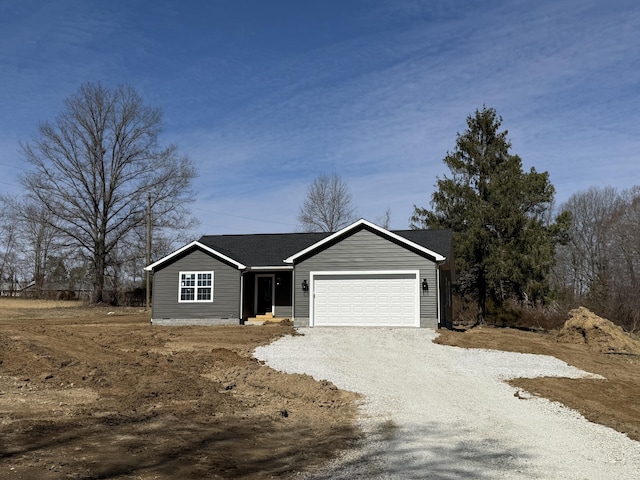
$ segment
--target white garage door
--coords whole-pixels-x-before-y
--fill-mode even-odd
[[[400,326],[419,327],[418,273],[340,273],[324,274],[311,272],[311,281],[313,297],[311,325],[316,326]]]

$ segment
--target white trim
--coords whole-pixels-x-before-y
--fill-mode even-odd
[[[246,266],[227,256],[197,241],[193,241],[159,260],[144,268],[145,271],[151,271],[158,266],[175,257],[194,246],[200,248],[206,252],[234,265],[237,269],[245,269]]]
[[[292,271],[294,266],[290,265],[286,265],[284,266],[253,266],[249,267],[250,272],[251,271]]]
[[[344,234],[363,225],[368,227],[381,234],[389,237],[407,246],[415,249],[428,255],[433,257],[435,262],[441,262],[445,260],[445,257],[424,247],[381,227],[378,226],[364,219],[360,219],[352,224],[297,253],[285,259],[283,263],[293,263],[298,258],[330,242]]]
[[[272,280],[271,284],[272,286],[271,313],[275,315],[275,274],[255,274],[254,297],[254,313],[258,314],[257,308],[258,306],[258,278],[265,278],[270,277]]]
[[[295,307],[296,303],[295,299],[296,285],[296,273],[295,268],[292,272],[291,289],[291,320],[293,324],[294,326],[295,324]]]
[[[239,315],[239,319],[243,320],[243,310],[244,290],[244,273],[246,272],[240,272],[240,294]]]
[[[441,323],[441,308],[440,303],[441,299],[440,294],[440,269],[436,267],[436,302],[437,322],[437,326],[440,327]]]
[[[420,270],[367,270],[355,271],[350,270],[346,271],[309,271],[310,278],[309,293],[309,327],[315,326],[314,310],[315,298],[315,277],[325,276],[354,275],[370,276],[373,275],[415,275],[415,313],[414,326],[419,328],[421,312],[420,305]]]
[[[178,303],[213,303],[214,299],[214,271],[185,270],[179,272],[178,283]],[[206,300],[198,300],[198,283],[197,274],[211,274],[211,284],[210,288],[211,292],[210,298]],[[192,274],[195,275],[195,282],[193,287],[194,291],[194,300],[182,300],[181,295],[183,286],[181,285],[182,275]],[[199,288],[205,288],[204,286]]]

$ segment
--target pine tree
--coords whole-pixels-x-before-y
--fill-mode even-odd
[[[547,172],[539,173],[533,168],[527,173],[523,172],[521,158],[508,152],[511,147],[506,130],[500,131],[502,119],[493,108],[484,107],[467,118],[468,129],[462,134],[458,133],[455,150],[443,159],[452,175],[437,179],[437,190],[432,194],[431,210],[415,207],[411,220],[413,228],[448,228],[453,229],[459,292],[475,300],[478,308],[478,323],[486,323],[487,301],[491,300],[499,309],[509,297],[534,302],[545,298],[548,292],[547,274],[553,264],[556,226],[545,223],[554,195],[554,189],[550,182]]]

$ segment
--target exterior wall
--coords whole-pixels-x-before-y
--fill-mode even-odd
[[[235,324],[240,324],[240,271],[233,267],[197,249],[155,271],[153,278],[152,324],[163,324],[163,321],[171,320],[178,324],[197,324],[195,320],[206,321],[208,325],[213,322]],[[213,271],[213,302],[191,303],[178,303],[179,287],[179,275],[180,271]]]
[[[242,319],[244,320],[255,315],[255,310],[254,306],[255,300],[255,274],[251,272],[247,272],[242,275],[243,289],[243,300],[242,315]]]
[[[280,279],[280,285],[276,285],[275,294],[275,316],[279,318],[291,318],[293,313],[292,306],[291,290],[292,278],[292,272],[290,271],[275,272],[276,279]]]
[[[367,230],[363,229],[337,243],[302,261],[295,266],[295,299],[294,326],[309,326],[309,310],[310,292],[303,292],[301,286],[303,280],[310,282],[310,271],[336,271],[393,270],[420,270],[420,283],[425,278],[429,286],[428,292],[420,291],[420,320],[421,326],[436,326],[438,317],[437,278],[437,266],[435,262],[429,260]]]
[[[303,327],[309,327],[309,317],[296,317],[298,316],[294,317],[294,327],[298,328]]]
[[[238,325],[239,323],[238,319],[224,318],[189,318],[185,319],[177,318],[163,318],[159,319],[158,318],[150,320],[153,325],[168,326],[179,326],[198,325],[207,326],[230,325]]]
[[[451,291],[452,287],[451,270],[441,270],[440,275],[441,309],[439,328],[444,328],[453,329],[453,318],[452,295]]]

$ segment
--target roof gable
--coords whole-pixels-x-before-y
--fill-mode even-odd
[[[183,253],[193,248],[197,248],[202,250],[205,252],[217,257],[241,270],[246,268],[247,266],[222,253],[212,248],[197,241],[193,241],[159,260],[144,268],[147,271],[152,271],[157,267],[173,259],[178,257]]]
[[[335,243],[348,236],[363,229],[367,230],[411,250],[428,257],[437,262],[442,262],[446,260],[444,256],[406,237],[409,236],[417,237],[415,235],[408,235],[408,231],[395,233],[378,226],[364,219],[361,219],[335,233],[331,234],[302,250],[286,258],[283,262],[292,264],[297,260],[311,255],[315,252]],[[402,235],[404,232],[406,236]]]

